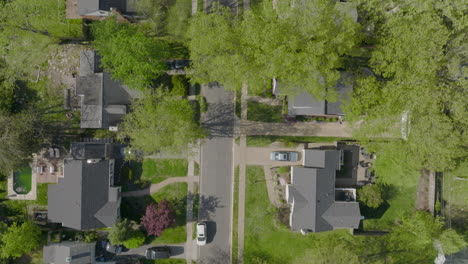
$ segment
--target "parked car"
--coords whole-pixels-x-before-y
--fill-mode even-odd
[[[109,242],[107,242],[106,247],[106,251],[117,255],[121,253],[123,250],[123,246],[119,245],[117,246],[113,245]]]
[[[272,161],[286,161],[293,162],[298,161],[298,154],[297,152],[289,151],[273,151],[275,152],[271,152],[270,157]]]
[[[189,67],[191,60],[173,60],[169,62],[168,61],[168,65],[171,70],[175,70],[182,69],[188,67]]]
[[[197,244],[200,246],[206,245],[207,235],[207,227],[206,222],[201,222],[197,224]]]
[[[166,259],[170,257],[171,255],[171,251],[169,247],[167,246],[158,246],[156,247],[148,248],[145,253],[146,258],[149,259]]]

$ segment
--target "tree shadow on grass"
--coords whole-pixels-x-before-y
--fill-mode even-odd
[[[390,206],[390,205],[385,199],[384,202],[377,208],[372,208],[360,203],[360,207],[361,213],[366,219],[380,219]]]
[[[139,190],[147,188],[151,183],[151,182],[147,180],[142,178],[143,169],[142,168],[142,163],[137,161],[129,161],[122,165],[120,170],[119,177],[119,181],[123,192]]]

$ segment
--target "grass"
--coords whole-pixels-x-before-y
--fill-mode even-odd
[[[194,164],[194,174],[195,176],[199,176],[200,172],[199,164],[196,162]]]
[[[379,213],[377,217],[374,217],[373,212],[366,211],[366,208],[362,208],[362,214],[367,218],[363,222],[364,230],[375,230],[388,229],[392,224],[395,219],[405,212],[414,210],[418,180],[420,176],[419,168],[413,167],[406,154],[401,151],[398,144],[392,144],[382,143],[374,146],[378,157],[377,158],[374,166],[377,177],[377,183],[384,186],[384,197],[387,202],[383,205],[386,207],[383,213]],[[374,211],[380,211],[378,209]]]
[[[32,179],[32,169],[29,167],[26,167],[22,168],[18,171],[14,172],[13,179],[13,187],[16,193],[21,194],[26,194],[30,192],[31,191]]]
[[[283,136],[247,136],[247,146],[256,147],[261,147],[268,146],[275,142],[281,142],[288,146],[295,146],[299,143],[325,143],[338,141],[343,140],[349,140],[349,138],[325,137],[305,137]]]
[[[293,262],[295,258],[304,256],[307,251],[314,250],[318,250],[325,245],[330,246],[339,243],[348,243],[353,239],[359,239],[354,237],[346,230],[340,230],[318,233],[314,233],[304,236],[297,232],[293,232],[287,227],[278,222],[276,215],[276,209],[271,205],[269,201],[265,182],[261,181],[255,183],[255,181],[264,179],[263,168],[260,166],[248,166],[246,173],[247,178],[246,183],[245,222],[244,263],[255,263],[253,262],[275,264]]]
[[[445,216],[450,225],[460,232],[465,234],[465,239],[468,240],[468,220],[468,212],[465,211],[468,206],[468,162],[464,162],[456,169],[452,171],[444,173],[443,178],[442,192],[443,204],[446,205],[442,207],[442,215]]]
[[[230,263],[238,263],[238,210],[239,204],[238,206],[239,190],[239,167],[238,165],[235,169],[234,187],[233,198],[233,215],[232,236],[232,262]]]
[[[282,110],[282,106],[273,106],[256,102],[249,101],[247,104],[248,109],[247,112],[247,119],[252,121],[265,122],[276,123],[283,122]]]
[[[144,259],[143,262],[145,264],[160,264],[158,263],[167,264],[185,264],[186,262],[186,260],[184,259],[174,259],[170,258],[172,259],[164,259],[152,260]]]
[[[37,197],[36,201],[38,205],[47,205],[48,203],[48,183],[38,183],[37,186]]]
[[[143,162],[143,167],[142,178],[151,181],[151,183],[158,183],[163,181],[168,178],[173,177],[183,177],[187,176],[188,168],[188,164],[187,160],[183,159],[145,159]]]

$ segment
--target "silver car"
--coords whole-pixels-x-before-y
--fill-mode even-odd
[[[298,161],[298,154],[297,152],[289,151],[275,151],[270,153],[270,159],[273,161],[286,161],[293,162]]]

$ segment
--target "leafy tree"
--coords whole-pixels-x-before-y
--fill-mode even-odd
[[[443,252],[444,250],[444,254],[449,255],[457,252],[466,247],[468,244],[463,238],[462,236],[458,234],[455,230],[451,229],[448,229],[443,231],[439,238],[440,242],[441,241]]]
[[[154,153],[160,151],[165,151],[175,153],[184,151],[189,143],[194,143],[205,135],[202,129],[195,120],[195,111],[189,102],[178,97],[171,96],[165,89],[160,89],[154,92],[147,92],[144,97],[133,103],[132,108],[132,112],[126,115],[119,127],[118,137],[122,140],[129,138],[131,147],[144,151],[146,153]]]
[[[30,222],[25,222],[20,225],[16,223],[9,227],[2,236],[1,239],[2,246],[0,251],[2,258],[15,258],[20,257],[24,254],[32,251],[40,246],[42,242],[41,231],[34,223]]]
[[[380,186],[376,185],[367,185],[358,190],[358,199],[362,202],[367,206],[373,208],[377,208],[383,203],[382,192]]]
[[[145,236],[142,232],[138,230],[134,230],[131,234],[131,237],[123,242],[123,245],[127,248],[137,248],[141,246],[145,241]]]
[[[139,30],[136,25],[125,23],[119,23],[114,19],[108,19],[94,24],[92,28],[92,33],[94,37],[94,45],[99,54],[102,56],[101,62],[104,68],[112,73],[113,78],[123,81],[127,85],[132,88],[139,89],[144,89],[151,85],[156,78],[164,73],[167,67],[163,59],[167,56],[168,46],[165,42],[152,39]]]
[[[133,225],[126,219],[122,219],[124,220],[120,221],[113,226],[109,232],[108,238],[111,244],[116,245],[120,245],[122,244],[131,237],[133,231]]]
[[[270,83],[272,78],[279,78],[282,83],[282,93],[286,94],[297,93],[297,86],[301,87],[317,97],[324,97],[324,88],[334,86],[339,77],[337,69],[343,65],[340,57],[350,52],[353,47],[360,41],[360,26],[338,8],[339,3],[312,0],[299,2],[292,6],[287,5],[276,9],[266,2],[254,11],[248,10],[242,19],[234,18],[232,13],[227,9],[215,5],[212,13],[200,13],[196,15],[191,24],[188,33],[190,40],[188,45],[191,52],[192,64],[195,78],[201,82],[216,81],[221,83],[230,89],[237,89],[245,82],[253,92],[261,91]]]
[[[147,206],[145,215],[142,217],[141,222],[142,225],[148,234],[148,235],[152,235],[157,236],[161,235],[162,231],[170,226],[175,223],[175,216],[171,205],[167,200],[163,200],[156,204],[151,204]]]

